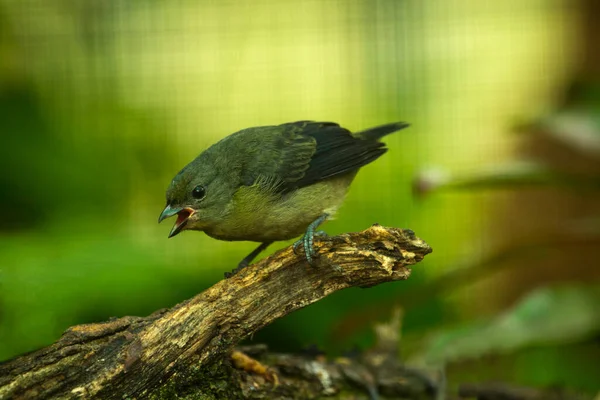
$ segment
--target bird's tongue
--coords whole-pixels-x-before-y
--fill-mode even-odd
[[[191,213],[188,211],[184,209],[177,214],[176,226],[179,226],[187,222],[187,220],[189,217]]]
[[[188,222],[189,218],[194,212],[191,208],[184,208],[177,213],[177,219],[168,237],[172,237],[180,233],[184,229]]]

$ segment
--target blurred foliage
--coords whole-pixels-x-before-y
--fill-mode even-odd
[[[416,268],[408,281],[367,290],[355,289],[340,293],[276,322],[253,337],[275,349],[294,350],[314,343],[333,352],[370,344],[373,316],[385,318],[397,302],[404,307],[405,346],[415,348],[430,331],[463,325],[497,314],[528,291],[536,265],[547,262],[544,253],[561,250],[543,245],[522,264],[508,256],[504,261],[516,275],[498,276],[498,268],[480,268],[483,259],[519,232],[537,238],[551,221],[559,231],[574,221],[596,229],[589,191],[582,193],[579,179],[596,192],[599,175],[587,164],[577,168],[561,168],[542,156],[520,158],[524,140],[537,150],[541,139],[568,143],[557,147],[569,167],[576,167],[583,158],[596,162],[597,85],[583,80],[562,100],[564,83],[571,80],[582,48],[579,26],[583,3],[577,0],[480,2],[465,0],[416,0],[260,2],[244,4],[232,1],[126,2],[102,0],[0,0],[0,167],[0,360],[48,344],[70,325],[130,314],[143,315],[183,300],[213,284],[256,245],[220,242],[192,232],[167,241],[169,227],[155,225],[164,203],[164,191],[171,177],[200,151],[231,132],[250,126],[306,119],[333,120],[355,130],[402,119],[413,124],[407,132],[386,138],[390,152],[360,172],[337,219],[324,227],[330,234],[362,229],[373,223],[411,228],[435,248],[431,258]],[[426,190],[453,183],[456,188],[493,188],[528,193],[533,182],[558,216],[534,214],[537,199],[506,198],[503,191],[464,190],[457,196],[447,189],[435,196],[413,198],[411,178],[424,165],[444,165],[445,169]],[[557,346],[545,346],[536,356],[522,359],[520,351],[505,365],[523,378],[539,372]],[[574,260],[570,280],[590,279],[594,257],[584,254]],[[443,289],[443,281],[466,263],[475,272]],[[569,368],[585,364],[587,355],[570,351]],[[553,370],[546,381],[579,385],[578,377],[559,378]],[[562,265],[551,265],[546,274],[563,283]],[[566,184],[578,202],[562,202],[563,188],[554,183]],[[528,135],[506,135],[507,128],[518,124]],[[491,286],[471,287],[487,279]],[[585,383],[597,371],[590,368]]]
[[[516,235],[499,251],[478,262],[473,260],[468,266],[455,267],[423,288],[434,294],[454,289],[454,285],[467,285],[495,272],[501,267],[511,267],[506,278],[527,280],[527,275],[536,276],[535,282],[524,285],[532,290],[518,304],[486,321],[464,321],[457,326],[437,333],[423,343],[423,353],[413,355],[422,362],[448,366],[451,382],[473,379],[504,380],[539,386],[573,386],[595,394],[599,388],[598,380],[600,352],[597,343],[600,326],[598,271],[594,269],[585,274],[577,273],[578,258],[584,260],[583,270],[594,264],[600,239],[600,210],[598,203],[600,184],[600,104],[595,80],[584,84],[577,82],[567,92],[566,101],[550,113],[520,127],[520,131],[528,135],[524,146],[526,158],[501,165],[491,165],[474,174],[457,175],[440,168],[425,170],[417,175],[414,184],[415,193],[422,196],[437,192],[496,190],[515,190],[517,201],[531,201],[523,193],[534,188],[547,188],[544,201],[548,204],[563,201],[578,204],[578,208],[568,207],[555,215],[546,215],[546,219],[556,221],[550,230],[534,226],[541,223],[533,217],[527,222],[534,227],[533,235]],[[568,263],[563,273],[558,273],[560,281],[585,280],[589,274],[595,284],[585,283],[556,286],[544,286],[550,277],[543,275],[552,271],[546,260],[551,248],[558,256],[558,262]],[[519,260],[525,260],[526,270],[518,270]],[[413,302],[421,296],[406,296]],[[542,213],[547,206],[537,203]],[[503,281],[496,278],[493,286]]]
[[[440,333],[433,337],[423,356],[428,362],[437,363],[482,356],[494,353],[509,353],[528,346],[571,343],[593,338],[600,333],[600,285],[573,285],[560,287],[547,287],[533,291],[512,308],[495,317],[490,321],[473,323]]]
[[[433,169],[422,171],[415,181],[414,189],[417,194],[423,196],[433,191],[446,190],[479,190],[501,188],[517,189],[521,187],[543,186],[560,187],[567,187],[573,190],[582,191],[593,189],[600,190],[600,177],[592,176],[581,176],[553,170],[547,166],[531,162],[512,162],[506,164],[490,166],[487,170],[483,169],[475,176],[471,174],[467,176],[452,176],[449,172],[442,169]]]

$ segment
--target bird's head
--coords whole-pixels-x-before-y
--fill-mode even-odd
[[[217,223],[224,218],[226,209],[233,195],[230,184],[224,176],[217,173],[217,169],[213,167],[212,163],[207,162],[200,156],[189,164],[177,174],[170,184],[166,192],[167,205],[158,218],[159,223],[169,217],[177,215],[177,219],[168,237],[172,237],[185,230],[197,230],[202,231]]]

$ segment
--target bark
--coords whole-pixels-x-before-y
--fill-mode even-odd
[[[242,356],[229,357],[237,343],[276,319],[319,300],[336,291],[350,287],[368,287],[386,282],[408,279],[412,265],[422,260],[432,249],[411,231],[374,226],[362,232],[315,239],[315,247],[319,255],[318,266],[310,267],[290,246],[218,283],[193,298],[166,310],[158,311],[147,317],[124,317],[101,323],[70,327],[57,342],[45,348],[0,364],[0,398],[97,398],[108,399],[141,398],[258,398],[242,384],[245,374],[238,373]],[[315,385],[309,376],[295,384],[316,387],[309,397],[327,394],[324,383]],[[277,375],[261,374],[272,377],[269,388],[281,390],[285,385],[275,382]],[[291,385],[288,398],[304,398]],[[286,371],[280,361],[274,361],[273,371]],[[331,390],[343,390],[335,384]]]

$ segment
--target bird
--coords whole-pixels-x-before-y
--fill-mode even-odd
[[[294,245],[294,250],[302,245],[307,263],[315,266],[315,253],[313,242],[317,227],[332,217],[343,202],[350,185],[360,168],[376,160],[388,150],[380,138],[410,126],[404,122],[389,123],[354,133],[336,123],[304,120],[276,125],[260,126],[244,129],[225,137],[205,150],[176,174],[166,190],[166,205],[157,222],[176,215],[177,219],[169,234],[169,239],[186,230],[202,231],[209,236],[218,240],[260,242],[259,246],[240,261],[233,274],[250,264],[261,252],[274,242],[301,237]]]

